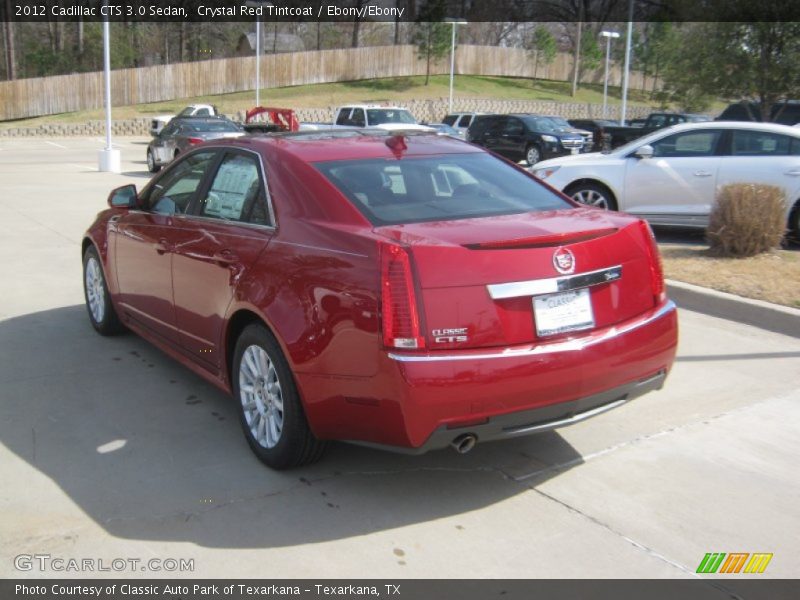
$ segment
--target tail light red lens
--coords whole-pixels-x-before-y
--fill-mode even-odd
[[[198,144],[203,142],[202,138],[191,137],[187,139],[188,143],[193,145]]]
[[[659,304],[666,299],[666,294],[662,264],[658,247],[652,230],[647,222],[642,220],[640,224],[644,238],[647,244],[648,254],[651,276],[651,288],[655,303]]]
[[[407,252],[399,246],[391,244],[381,244],[380,249],[381,271],[381,296],[383,339],[384,345],[389,348],[406,349],[419,349],[425,346],[424,338],[420,334],[420,326],[410,262]]]

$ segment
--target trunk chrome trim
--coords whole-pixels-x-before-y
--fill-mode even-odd
[[[490,296],[494,300],[555,293],[583,288],[619,280],[622,276],[622,265],[612,267],[590,272],[561,277],[514,282],[499,284],[491,284],[486,286]]]
[[[481,353],[465,350],[457,354],[432,354],[422,355],[387,353],[390,359],[400,362],[431,362],[520,358],[564,352],[573,352],[602,343],[646,326],[662,318],[677,309],[673,301],[669,300],[646,318],[621,326],[611,326],[601,336],[569,340],[561,342],[547,343],[519,348],[504,348],[499,350]]]

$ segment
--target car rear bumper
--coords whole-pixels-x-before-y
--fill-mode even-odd
[[[446,446],[464,434],[476,435],[478,442],[530,434],[567,425],[619,406],[649,391],[660,388],[673,363],[677,344],[677,313],[674,303],[668,301],[637,318],[581,336],[519,347],[419,353],[385,353],[375,377],[338,379],[298,375],[298,382],[307,402],[307,413],[313,430],[322,439],[339,439],[401,452],[421,453]]]
[[[440,425],[422,446],[410,448],[356,441],[352,443],[408,454],[422,454],[429,451],[455,445],[466,436],[473,436],[475,443],[507,439],[543,432],[574,424],[616,408],[648,392],[662,389],[667,373],[664,369],[654,375],[602,392],[574,400],[487,418],[484,423],[454,427]]]

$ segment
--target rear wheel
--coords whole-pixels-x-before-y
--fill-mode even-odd
[[[147,154],[147,164],[149,172],[154,173],[158,172],[161,168],[156,162],[152,151],[148,149]]]
[[[251,449],[262,462],[275,469],[288,469],[317,461],[322,455],[325,445],[314,436],[308,425],[290,368],[275,338],[262,325],[249,325],[242,333],[237,341],[233,360],[232,381],[244,434]]]
[[[565,193],[578,203],[607,210],[617,210],[617,206],[615,198],[608,188],[599,184],[593,183],[581,183],[568,187]]]
[[[537,163],[541,160],[541,151],[536,145],[532,145],[527,148],[525,156],[527,163],[532,166]]]
[[[118,317],[111,301],[98,254],[94,246],[90,246],[85,252],[83,260],[85,301],[91,324],[102,335],[113,335],[121,332],[125,329]]]
[[[790,214],[789,221],[789,236],[793,239],[796,244],[800,244],[800,199],[795,204]]]

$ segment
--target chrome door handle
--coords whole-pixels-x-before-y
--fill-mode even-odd
[[[787,171],[783,174],[790,176],[800,176],[800,169],[795,169]]]
[[[699,177],[708,177],[712,175],[712,173],[707,171],[698,170],[693,173],[694,176]]]

